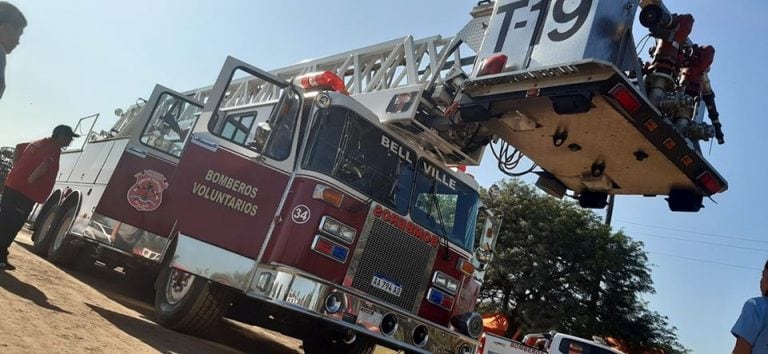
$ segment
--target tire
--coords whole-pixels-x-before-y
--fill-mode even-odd
[[[156,290],[154,304],[158,323],[169,329],[198,336],[204,336],[210,332],[209,330],[218,323],[229,308],[234,294],[230,289],[207,280],[171,267],[164,267],[160,273]]]
[[[72,264],[78,254],[79,249],[71,244],[72,237],[69,233],[71,225],[76,215],[76,207],[64,207],[56,213],[55,221],[51,230],[49,240],[49,245],[47,259],[52,262],[61,265],[67,266]]]
[[[45,257],[47,257],[53,228],[55,225],[57,211],[58,207],[48,204],[41,212],[37,219],[41,222],[37,222],[32,234],[33,246],[33,252],[38,255]]]

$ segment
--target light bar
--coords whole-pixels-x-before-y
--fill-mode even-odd
[[[443,308],[450,311],[454,303],[454,297],[447,294],[431,286],[428,291],[427,296],[427,300],[431,303]]]
[[[349,252],[347,248],[319,235],[316,235],[311,247],[312,250],[341,263],[345,263]]]
[[[346,89],[344,81],[331,71],[325,71],[323,72],[318,72],[310,73],[300,76],[295,79],[304,89],[323,89],[336,91],[346,95],[350,95]]]

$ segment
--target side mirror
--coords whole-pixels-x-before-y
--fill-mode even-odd
[[[486,266],[492,259],[495,248],[499,235],[503,213],[498,210],[483,209],[486,216],[479,238],[478,246],[475,250],[474,255],[474,263],[476,270],[475,277],[481,280],[484,276]]]
[[[500,187],[498,185],[494,184],[492,184],[489,188],[488,190],[488,194],[491,200],[495,200],[499,198],[501,193]]]
[[[271,133],[271,127],[268,123],[264,122],[258,122],[254,132],[254,136],[252,141],[247,144],[257,150],[257,151],[262,152],[268,140]]]

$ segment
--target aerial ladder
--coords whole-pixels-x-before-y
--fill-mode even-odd
[[[604,208],[610,195],[666,196],[672,211],[699,211],[704,198],[727,190],[727,183],[703,156],[698,142],[716,138],[721,145],[724,141],[708,73],[715,49],[694,44],[688,38],[694,21],[691,15],[671,14],[661,1],[561,0],[480,1],[471,11],[472,19],[453,37],[434,36],[417,40],[410,36],[270,71],[285,80],[301,80],[309,73],[328,72],[341,79],[347,92],[378,116],[388,127],[453,166],[479,166],[487,146],[491,146],[501,171],[513,177],[533,172],[538,175],[537,186],[555,197],[572,196],[585,208]],[[256,77],[232,80],[223,107],[277,101],[280,89]],[[641,22],[658,41],[645,65],[638,57],[631,27],[639,8]],[[212,86],[184,92],[201,103],[207,101]],[[529,168],[513,171],[525,155],[533,163]],[[702,122],[706,107],[713,125]]]

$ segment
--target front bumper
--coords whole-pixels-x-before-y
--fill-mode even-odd
[[[279,265],[270,265],[258,264],[253,260],[181,234],[171,266],[220,283],[239,290],[252,299],[260,300],[323,322],[341,329],[346,329],[370,338],[388,347],[408,350],[419,353],[473,353],[478,345],[477,341],[446,328],[424,320],[412,314],[370,298],[361,292],[330,283],[293,268]],[[428,335],[428,340],[419,347],[413,337],[418,327],[421,331],[426,328]],[[337,311],[328,311],[327,300],[330,294],[342,301]],[[397,325],[388,333],[382,330],[382,322],[393,317],[397,318]]]
[[[336,326],[352,330],[390,346],[415,352],[434,353],[458,353],[468,350],[473,353],[478,343],[468,337],[462,336],[445,328],[423,320],[411,314],[365,297],[358,292],[316,279],[311,276],[286,267],[260,265],[257,269],[254,279],[246,294],[251,297],[262,299],[277,305],[301,312],[309,316],[329,322]],[[382,322],[386,316],[397,318],[397,327],[390,333],[386,335],[382,329]],[[428,330],[428,340],[423,345],[417,346],[414,334],[419,326]],[[331,294],[336,294],[335,298],[343,299],[340,309],[333,313],[328,310],[327,300]]]

